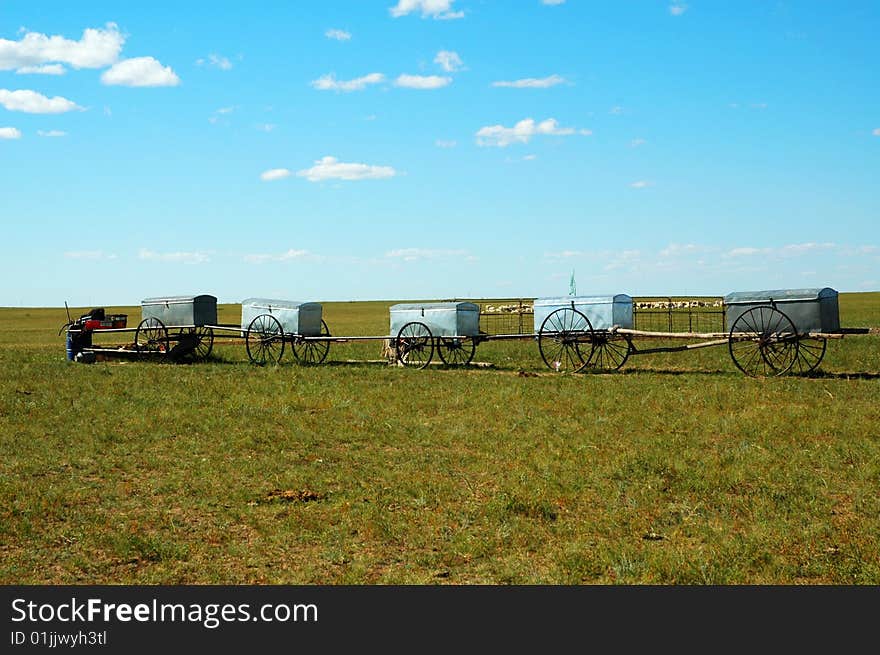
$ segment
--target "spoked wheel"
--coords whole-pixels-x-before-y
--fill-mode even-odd
[[[827,346],[827,339],[820,337],[806,337],[799,340],[797,352],[797,357],[791,370],[794,374],[806,375],[814,371],[819,365],[824,357]]]
[[[782,375],[791,369],[798,357],[798,338],[794,325],[787,315],[775,308],[768,305],[751,308],[735,320],[729,335],[729,349],[735,365],[746,375],[757,377]]]
[[[256,317],[251,321],[246,333],[246,349],[251,362],[258,365],[273,364],[279,363],[283,355],[285,340],[281,324],[275,317],[269,314],[264,314]]]
[[[189,339],[195,339],[195,344],[191,351],[186,356],[193,361],[204,361],[209,357],[212,351],[214,339],[213,328],[202,326],[194,326],[196,327],[182,329],[180,333],[181,337]]]
[[[580,370],[591,358],[594,346],[593,341],[594,336],[592,326],[588,318],[575,308],[566,307],[555,310],[546,317],[541,325],[538,337],[540,353],[545,364],[552,370],[559,372],[572,372]]]
[[[135,338],[135,350],[140,353],[155,352],[167,353],[169,349],[169,341],[168,332],[161,320],[155,317],[149,317],[142,320],[136,329]]]
[[[409,322],[402,327],[398,333],[396,340],[396,355],[399,362],[406,366],[419,369],[425,368],[430,362],[433,356],[434,348],[434,341],[430,330],[425,324],[418,322]]]
[[[309,340],[305,338],[300,340],[295,340],[291,342],[291,349],[295,357],[300,364],[309,365],[314,365],[321,364],[325,359],[328,353],[330,345],[329,341],[325,340]],[[322,319],[320,337],[329,337],[330,333],[326,324]]]
[[[592,354],[581,370],[586,371],[612,371],[619,370],[627,360],[631,351],[631,343],[628,336],[613,334],[603,330],[594,333]]]
[[[448,366],[464,366],[468,364],[472,361],[476,347],[476,343],[473,339],[465,337],[441,337],[437,339],[436,348],[441,361]]]

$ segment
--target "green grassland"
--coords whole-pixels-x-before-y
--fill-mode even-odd
[[[544,366],[534,340],[483,343],[474,358],[492,367],[408,369],[384,365],[378,342],[334,344],[324,366],[298,367],[288,353],[278,367],[249,365],[242,341],[219,338],[210,361],[191,365],[119,360],[86,365],[66,361],[62,309],[0,309],[0,582],[7,584],[839,584],[880,585],[880,333],[832,340],[818,374],[808,377],[748,378],[735,368],[726,347],[630,358],[621,371],[607,374],[555,374]],[[386,335],[389,302],[324,303],[324,318],[335,335]],[[840,295],[841,322],[844,327],[880,327],[880,292]],[[239,305],[221,305],[220,323],[239,322]],[[139,307],[107,307],[138,324]]]

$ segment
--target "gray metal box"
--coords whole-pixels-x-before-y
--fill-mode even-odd
[[[609,329],[614,326],[626,329],[633,329],[633,314],[632,297],[626,294],[618,294],[605,296],[573,296],[553,298],[539,298],[534,300],[534,333],[539,333],[543,322],[552,312],[565,307],[573,308],[585,315],[595,330]]]
[[[724,297],[725,317],[726,330],[731,330],[735,321],[748,310],[758,306],[772,305],[789,317],[798,332],[836,332],[840,330],[838,299],[838,292],[832,288],[819,288],[771,290],[752,292],[733,292]]]
[[[159,318],[165,326],[190,326],[217,325],[217,298],[211,295],[197,295],[195,296],[177,296],[149,298],[142,300],[142,320],[151,317]]]
[[[429,328],[433,336],[454,336],[473,337],[479,335],[479,306],[469,302],[439,302],[435,303],[407,303],[393,305],[390,309],[390,336],[396,336],[405,324],[411,322],[421,322]]]
[[[270,314],[278,320],[285,334],[293,334],[303,336],[320,336],[322,325],[322,304],[315,302],[304,302],[259,298],[250,298],[242,301],[241,328],[246,330],[255,317],[265,314]]]

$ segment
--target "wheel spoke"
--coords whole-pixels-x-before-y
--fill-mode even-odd
[[[799,346],[796,332],[793,323],[785,314],[774,307],[762,305],[748,310],[735,319],[729,335],[729,351],[736,366],[747,375],[756,376],[780,375],[790,370],[798,358]]]
[[[139,352],[168,352],[168,332],[161,320],[156,317],[149,317],[141,321],[135,333],[135,349]]]
[[[539,350],[546,367],[558,372],[568,372],[580,370],[593,353],[592,327],[587,317],[576,309],[565,307],[553,311],[544,319],[538,333]],[[585,354],[581,349],[581,344],[590,346],[583,351],[590,350]]]
[[[824,357],[827,346],[827,339],[823,338],[805,338],[798,341],[798,354],[794,368],[796,373],[801,374],[808,374],[814,371],[819,365]]]
[[[630,355],[630,342],[624,338],[612,336],[600,333],[594,345],[591,357],[584,366],[582,370],[614,371],[622,367]]]
[[[397,358],[399,362],[406,366],[414,368],[424,368],[429,364],[432,358],[434,349],[434,342],[429,329],[426,325],[418,322],[410,322],[403,326],[398,333],[396,344]]]
[[[465,338],[456,338],[442,337],[437,340],[436,348],[441,361],[450,366],[463,366],[468,364],[472,359],[475,351],[476,345],[473,339]]]
[[[253,319],[247,330],[246,337],[246,347],[250,359],[254,364],[261,365],[268,363],[278,364],[283,356],[284,346],[284,335],[281,325],[273,315],[263,314]]]

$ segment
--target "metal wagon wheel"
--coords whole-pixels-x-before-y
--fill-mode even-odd
[[[774,307],[767,305],[752,308],[745,312],[734,321],[729,336],[729,350],[735,365],[745,374],[754,377],[782,375],[791,369],[797,359],[799,347],[797,334],[794,325],[788,316]]]
[[[169,349],[169,340],[167,328],[159,318],[153,317],[149,317],[142,320],[138,326],[135,333],[135,348],[138,353],[156,352],[167,353]]]
[[[814,371],[819,365],[823,359],[827,348],[827,339],[822,337],[806,337],[799,339],[798,345],[797,357],[791,370],[795,374],[806,375]]]
[[[398,333],[395,343],[397,360],[405,366],[420,369],[425,368],[430,362],[433,356],[434,348],[434,341],[430,329],[424,324],[420,322],[409,322],[404,325]]]
[[[619,370],[627,360],[632,350],[630,338],[623,335],[613,334],[604,330],[593,333],[593,352],[581,370],[586,371],[590,370],[597,371],[612,371]]]
[[[545,364],[552,370],[559,372],[571,372],[580,370],[593,354],[594,345],[593,341],[594,335],[592,326],[588,318],[582,313],[574,308],[564,307],[551,312],[543,321],[539,330],[538,340],[539,350]]]
[[[197,326],[189,328],[185,328],[180,331],[180,336],[196,339],[195,345],[192,350],[187,356],[194,361],[204,361],[209,357],[212,351],[214,339],[213,329],[205,326]]]
[[[476,343],[473,339],[466,337],[438,337],[436,344],[437,352],[442,362],[447,365],[452,366],[464,366],[470,363],[475,355]]]
[[[313,340],[301,339],[291,341],[291,349],[295,357],[300,364],[309,365],[317,365],[322,363],[325,359],[328,353],[330,346],[329,341],[323,340]],[[321,326],[320,337],[329,337],[330,333],[326,324],[322,319]]]
[[[283,356],[285,340],[281,324],[275,317],[269,314],[263,314],[254,318],[249,325],[246,334],[246,349],[251,362],[261,366],[269,363],[278,364]]]

